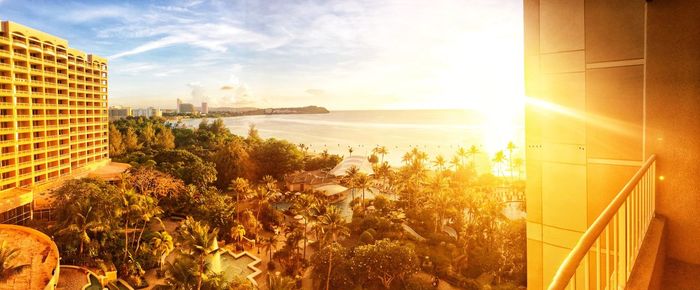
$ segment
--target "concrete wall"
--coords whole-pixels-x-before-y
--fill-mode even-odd
[[[663,0],[648,2],[647,51],[647,112],[646,116],[647,136],[647,152],[658,154],[657,172],[665,178],[658,182],[657,203],[657,212],[667,217],[668,238],[667,243],[668,255],[672,258],[686,262],[700,264],[700,209],[700,1]]]
[[[645,158],[644,146],[645,66],[645,0],[524,0],[526,96],[530,99],[526,109],[527,187],[528,289],[545,289],[558,267],[582,234],[640,166]]]

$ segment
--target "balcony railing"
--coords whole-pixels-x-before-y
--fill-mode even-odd
[[[638,255],[644,238],[655,211],[655,184],[656,156],[652,155],[614,198],[582,236],[578,242],[560,266],[548,288],[552,290],[575,289],[624,289]]]

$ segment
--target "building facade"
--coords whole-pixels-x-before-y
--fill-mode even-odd
[[[209,109],[208,107],[208,103],[206,102],[202,102],[201,107],[201,113],[204,114],[208,114]]]
[[[135,117],[144,117],[148,118],[153,117],[162,117],[162,111],[157,108],[149,107],[147,108],[133,109],[131,114]]]
[[[576,279],[566,280],[578,289],[623,289],[626,283],[637,283],[635,258],[628,253],[641,249],[641,255],[652,256],[640,239],[628,238],[629,233],[645,230],[651,219],[638,220],[635,214],[640,208],[652,210],[651,220],[665,220],[666,229],[661,231],[667,250],[659,251],[678,264],[700,265],[700,220],[696,217],[700,196],[700,122],[697,116],[700,111],[700,49],[700,24],[697,20],[700,1],[559,0],[524,0],[525,88],[528,99],[526,111],[527,183],[527,261],[528,289],[545,289],[567,270],[576,270]],[[577,268],[559,266],[575,265],[563,261],[581,242],[590,242],[589,235],[596,222],[625,191],[626,185],[636,185],[634,177],[650,162],[656,162],[650,178],[630,195],[643,191],[655,193],[651,198],[629,200],[619,210],[596,245]],[[659,283],[653,271],[642,271],[646,277]],[[695,289],[698,284],[691,288],[663,286],[660,289]],[[654,287],[632,289],[659,289]]]
[[[134,110],[133,110],[129,107],[118,106],[114,106],[109,108],[108,113],[109,117],[109,121],[114,121],[125,118],[131,116],[133,116]]]
[[[21,224],[31,217],[31,208],[36,190],[85,170],[108,163],[108,79],[106,59],[71,48],[66,40],[8,21],[2,21],[0,27],[0,214],[4,220]]]
[[[193,104],[189,103],[182,103],[179,105],[178,112],[178,113],[191,114],[195,112]]]

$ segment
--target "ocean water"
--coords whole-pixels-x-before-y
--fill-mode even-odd
[[[392,111],[373,110],[371,111],[333,111],[327,114],[291,115],[266,115],[233,117],[223,118],[225,125],[236,135],[247,135],[249,125],[254,124],[263,138],[285,139],[296,144],[306,144],[310,153],[319,153],[326,149],[330,153],[347,156],[351,147],[354,155],[370,155],[373,148],[384,145],[389,152],[384,158],[393,165],[400,165],[403,154],[416,147],[428,153],[432,159],[440,153],[449,161],[459,147],[478,146],[484,153],[477,157],[477,166],[486,168],[493,153],[504,148],[509,141],[513,141],[520,148],[523,143],[523,126],[521,117],[498,114],[491,115],[465,110],[414,110]],[[198,119],[182,120],[188,126],[196,126],[202,121]],[[514,155],[522,154],[518,148]]]

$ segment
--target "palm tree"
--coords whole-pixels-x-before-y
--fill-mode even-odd
[[[263,178],[263,182],[261,186],[259,186],[257,191],[255,191],[257,204],[256,220],[260,221],[260,214],[262,205],[268,201],[277,191],[277,182],[271,175],[267,175]],[[257,240],[257,226],[254,232]]]
[[[420,150],[416,147],[415,147],[411,150],[410,154],[413,158],[413,166],[417,168],[421,168],[423,167],[423,163],[428,160],[428,156],[427,153]]]
[[[203,276],[205,275],[206,267],[205,259],[208,255],[212,254],[218,250],[214,246],[218,232],[217,228],[212,229],[207,225],[194,220],[191,216],[188,216],[182,224],[180,233],[184,241],[184,244],[190,255],[196,257],[198,269],[197,278],[197,285],[196,289],[200,290],[201,288]]]
[[[434,162],[433,160],[433,165],[435,166],[438,171],[444,171],[445,165],[446,165],[446,161],[444,157],[441,155],[437,155],[435,158]]]
[[[515,150],[517,148],[515,144],[511,141],[507,144],[507,149],[509,153],[508,158],[510,172],[511,182],[512,184],[513,174],[513,168],[514,170],[513,163],[513,150]]]
[[[174,245],[172,236],[166,231],[160,231],[154,233],[150,241],[150,244],[153,254],[159,257],[159,267],[162,271],[165,263],[165,259],[174,249]]]
[[[513,165],[517,170],[518,176],[518,180],[522,179],[521,178],[521,174],[522,170],[521,169],[524,163],[523,159],[521,158],[515,158],[513,161]]]
[[[271,290],[292,290],[296,289],[296,284],[294,280],[286,276],[282,276],[278,273],[273,275],[269,273],[268,274],[268,289]]]
[[[319,222],[322,226],[324,230],[325,235],[324,239],[329,240],[333,243],[336,243],[338,239],[349,236],[350,232],[346,225],[345,219],[342,215],[340,210],[334,206],[330,206],[325,214],[319,217]],[[330,280],[332,269],[332,255],[333,251],[329,249],[329,260],[327,273],[326,286],[326,290],[330,290]]]
[[[454,155],[450,162],[451,166],[455,168],[455,170],[459,169],[461,162],[459,156],[455,155]]]
[[[456,153],[456,154],[460,159],[460,164],[463,168],[464,164],[464,157],[465,159],[468,155],[467,151],[462,147],[459,147]]]
[[[362,203],[363,209],[365,206],[365,193],[367,189],[371,192],[372,192],[371,183],[371,178],[367,175],[363,173],[358,173],[355,177],[353,182],[355,187],[355,188],[363,190],[362,191]]]
[[[428,201],[434,209],[433,212],[435,219],[435,234],[441,230],[442,223],[445,219],[445,214],[448,208],[454,201],[449,198],[451,194],[448,181],[444,176],[439,175],[435,175],[434,179],[431,181],[430,185],[431,193],[428,199]]]
[[[239,177],[231,181],[231,186],[230,184],[229,189],[234,191],[236,194],[236,202],[237,206],[239,204],[240,196],[241,194],[245,198],[250,194],[251,190],[250,184],[249,184],[247,179],[241,178]],[[237,220],[240,220],[240,212],[238,209],[236,212],[237,216]]]
[[[504,163],[506,159],[504,152],[502,150],[497,152],[496,153],[493,160],[496,164],[498,169],[499,176],[503,177],[501,170],[502,172],[501,167],[502,163]]]
[[[348,147],[349,156],[352,156],[352,154],[354,151],[354,149],[352,147]]]
[[[124,232],[125,242],[124,249],[125,253],[124,257],[125,261],[130,255],[129,247],[130,245],[134,247],[134,253],[137,252],[140,245],[141,238],[146,226],[151,220],[153,218],[161,213],[160,209],[156,204],[154,198],[141,194],[137,193],[132,190],[124,190],[121,197],[122,199],[121,206],[122,215],[124,218]],[[133,237],[129,240],[130,227],[132,223],[135,228],[141,224],[141,230],[133,230]]]
[[[355,178],[360,172],[358,167],[354,165],[349,168],[346,171],[344,182],[347,187],[351,189],[352,197],[353,201],[354,200],[355,186],[354,181],[355,183]]]
[[[475,169],[476,167],[476,160],[475,162],[476,155],[480,153],[480,150],[474,145],[472,145],[466,153],[469,157],[470,155],[472,160],[472,165]]]
[[[245,236],[246,232],[244,227],[240,224],[239,224],[234,227],[231,228],[231,232],[230,234],[233,240],[236,241],[237,245],[240,245],[240,243]]]
[[[262,183],[261,181],[262,186],[266,188],[268,191],[273,193],[277,191],[278,191],[277,183],[278,183],[276,179],[273,177],[269,175],[265,175],[262,179]]]
[[[382,180],[386,181],[390,177],[391,171],[391,166],[387,163],[389,162],[383,162],[375,171],[375,177],[379,177]]]
[[[13,275],[19,273],[30,265],[26,264],[22,265],[18,265],[15,261],[20,253],[18,248],[10,248],[7,243],[4,239],[0,245],[0,281],[4,281]]]
[[[197,280],[193,278],[198,274],[194,272],[197,266],[192,258],[187,256],[183,256],[176,259],[173,263],[168,263],[167,268],[168,275],[165,280],[167,285],[172,287],[177,290],[186,290],[191,289],[197,284]]]
[[[381,155],[381,161],[383,164],[384,160],[384,156],[387,154],[388,154],[387,148],[384,146],[377,146],[377,147],[373,149],[373,153],[376,154]]]
[[[272,260],[272,257],[273,253],[277,247],[277,243],[279,242],[277,235],[273,235],[265,239],[263,244],[262,245],[263,251],[267,253],[268,253],[270,260]]]
[[[306,157],[308,153],[309,146],[302,143],[301,142],[298,146],[302,152],[304,160]]]
[[[413,158],[410,152],[406,152],[402,157],[402,162],[405,164],[409,164]]]
[[[90,233],[95,233],[104,231],[106,227],[97,211],[94,211],[92,206],[85,200],[80,200],[73,203],[69,204],[69,210],[72,214],[67,221],[67,224],[62,225],[61,229],[55,235],[77,234],[80,241],[79,252],[82,256],[84,249],[84,245],[91,243],[91,238]]]
[[[141,229],[139,232],[138,238],[135,238],[136,244],[134,250],[135,253],[138,253],[140,246],[141,241],[146,228],[146,226],[150,224],[152,219],[161,220],[157,217],[162,214],[162,210],[160,208],[157,204],[157,200],[152,197],[145,195],[141,195],[140,212]]]

